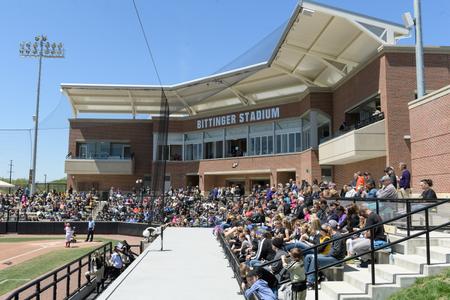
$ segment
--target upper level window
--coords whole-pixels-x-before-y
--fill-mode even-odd
[[[105,141],[91,141],[87,142],[77,142],[76,149],[76,157],[83,159],[128,159],[132,157],[131,149],[130,145],[126,143],[122,143]]]

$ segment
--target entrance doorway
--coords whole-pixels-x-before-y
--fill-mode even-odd
[[[252,191],[259,186],[261,186],[261,189],[264,190],[265,190],[267,183],[270,187],[270,178],[259,178],[255,179],[250,179],[251,187]]]
[[[241,196],[245,194],[245,180],[244,180],[228,179],[230,180],[225,180],[225,183],[226,187],[239,187],[240,193]]]
[[[186,175],[186,186],[189,186],[194,187],[199,185],[199,175]]]

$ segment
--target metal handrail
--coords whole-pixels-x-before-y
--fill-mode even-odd
[[[372,285],[376,285],[375,278],[375,264],[374,260],[375,252],[391,247],[391,246],[425,234],[426,236],[426,253],[427,265],[431,265],[430,250],[430,240],[429,233],[436,230],[443,228],[450,225],[450,222],[449,222],[430,228],[429,221],[429,209],[448,203],[450,203],[450,199],[437,199],[432,200],[437,202],[426,206],[390,219],[344,235],[323,242],[323,243],[306,248],[304,251],[314,250],[314,271],[306,273],[306,275],[315,274],[315,299],[318,300],[318,276],[320,271],[339,265],[347,261],[369,254],[371,254],[371,277]],[[365,232],[370,230],[371,250],[343,259],[331,264],[321,267],[318,266],[318,248],[331,243],[352,237],[353,236]],[[408,233],[408,236],[394,242],[390,242],[376,248],[374,246],[374,231],[377,227],[385,225],[404,218],[410,218],[411,215],[425,211],[425,216],[426,230],[413,234]],[[260,268],[276,262],[278,262],[282,259],[277,259],[259,265]],[[286,280],[281,283],[289,282],[291,280]],[[419,199],[423,201],[430,201],[426,199]],[[389,201],[394,199],[385,199]]]
[[[52,299],[57,300],[57,284],[63,280],[67,280],[65,295],[66,299],[71,297],[77,293],[82,287],[86,286],[89,282],[83,285],[81,284],[82,268],[91,263],[92,254],[99,250],[103,250],[103,258],[106,262],[106,253],[112,254],[112,242],[108,242],[84,255],[83,256],[72,261],[36,279],[22,287],[12,292],[5,300],[16,300],[23,299],[19,296],[25,292],[30,290],[31,287],[34,291],[31,295],[27,293],[24,299],[31,299],[33,298],[40,299],[40,295],[47,290],[53,287]],[[77,272],[77,289],[70,293],[71,275]],[[53,278],[51,282],[43,286],[40,284],[49,278]],[[58,273],[63,270],[68,271],[63,275],[58,276]],[[70,268],[74,264],[79,264],[74,268]],[[86,257],[88,258],[87,262],[82,262]]]

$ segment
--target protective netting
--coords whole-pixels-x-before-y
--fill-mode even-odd
[[[151,199],[153,221],[164,223],[164,207],[166,166],[168,155],[168,141],[169,119],[170,112],[169,103],[163,88],[161,91],[161,97],[160,114],[157,120],[155,120],[154,127],[154,138],[155,136],[154,144],[156,144],[156,152],[155,159],[152,166],[151,187],[150,193]]]

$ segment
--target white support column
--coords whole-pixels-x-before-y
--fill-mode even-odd
[[[318,145],[318,118],[317,111],[310,111],[310,142],[311,148],[316,149],[317,149]]]

